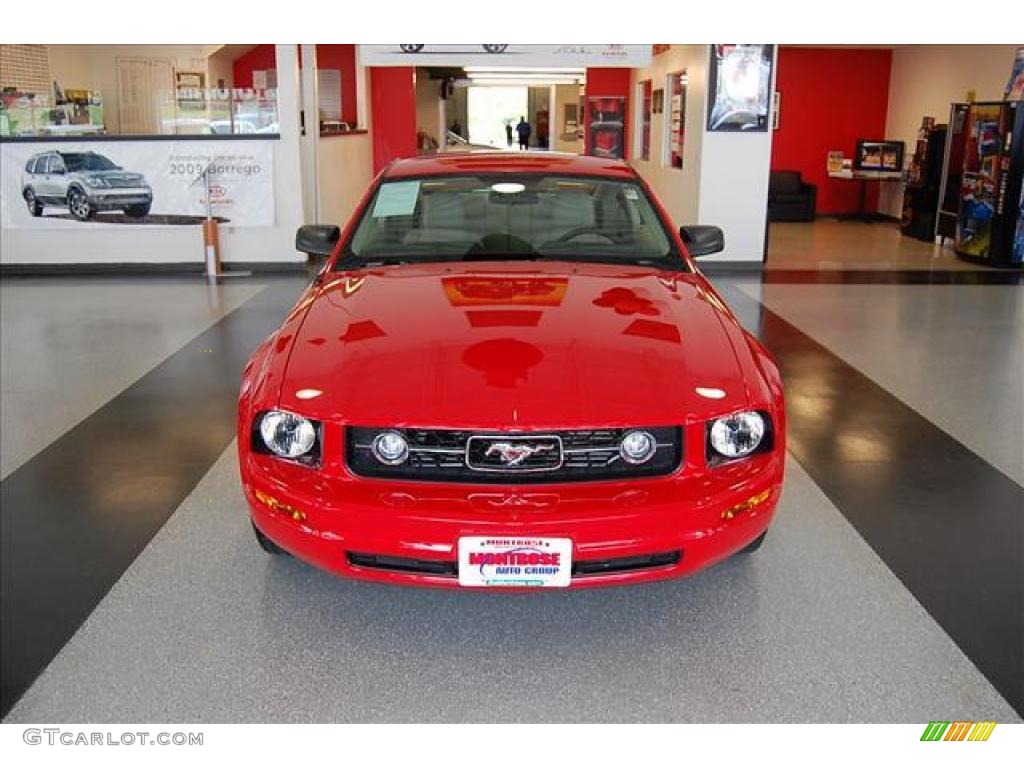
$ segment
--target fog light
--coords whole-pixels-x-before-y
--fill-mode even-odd
[[[377,460],[386,465],[397,465],[405,462],[408,457],[409,451],[408,442],[402,434],[394,431],[388,431],[380,434],[375,437],[372,443],[371,449]]]
[[[640,464],[649,460],[654,454],[657,448],[655,439],[650,433],[643,431],[630,431],[620,441],[620,455],[625,462],[632,464]]]

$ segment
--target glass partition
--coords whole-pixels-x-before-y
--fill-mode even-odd
[[[130,114],[123,107],[119,129],[115,129],[106,118],[110,111],[102,91],[66,91],[62,98],[50,95],[7,90],[0,94],[0,136],[27,137],[117,135],[174,135],[277,134],[279,130],[276,89],[213,89],[191,88],[177,91],[164,90],[133,92]]]
[[[274,46],[232,45],[178,46],[115,46],[93,45],[49,46],[6,46],[1,46],[5,65],[0,77],[0,137],[29,137],[277,134],[279,130]]]

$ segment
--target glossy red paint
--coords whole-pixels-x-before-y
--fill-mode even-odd
[[[352,578],[429,586],[458,587],[452,577],[365,569],[348,564],[346,551],[430,560],[455,561],[459,536],[552,536],[572,538],[574,560],[597,560],[683,550],[678,565],[619,573],[574,577],[572,587],[639,582],[689,574],[736,553],[768,528],[781,489],[785,450],[785,416],[779,371],[764,348],[746,332],[686,255],[679,271],[573,262],[496,262],[399,265],[344,272],[331,270],[337,251],[318,282],[307,289],[278,332],[259,346],[245,370],[239,404],[238,441],[242,481],[256,527],[281,547],[316,566]],[[346,424],[495,431],[526,431],[674,424],[684,429],[684,458],[679,470],[666,477],[610,481],[515,485],[397,481],[354,477],[342,453]],[[394,177],[473,172],[536,172],[635,177],[625,163],[594,158],[498,153],[413,159],[391,165],[381,175]],[[254,414],[275,407],[322,421],[322,465],[312,469],[250,450]],[[775,429],[772,449],[743,460],[710,467],[705,456],[706,421],[745,409],[769,412]],[[726,520],[725,511],[760,495],[763,502]],[[293,516],[264,502],[268,496],[302,514]],[[708,389],[724,393],[718,400],[706,396]]]
[[[633,180],[637,178],[634,170],[627,164],[619,160],[559,153],[525,152],[518,153],[481,151],[462,153],[444,153],[414,157],[394,163],[383,170],[382,175],[389,179],[470,173],[528,173],[581,175]]]

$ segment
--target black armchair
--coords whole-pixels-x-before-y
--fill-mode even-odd
[[[770,171],[768,202],[768,219],[773,222],[782,221],[813,221],[815,216],[816,186],[803,181],[799,171]]]

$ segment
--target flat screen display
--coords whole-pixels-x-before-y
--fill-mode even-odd
[[[854,160],[854,168],[858,170],[879,171],[901,171],[903,165],[904,145],[902,141],[874,140],[862,140],[857,143]]]

